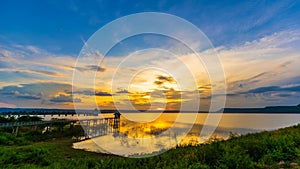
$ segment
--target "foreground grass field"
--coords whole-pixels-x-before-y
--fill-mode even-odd
[[[138,168],[226,168],[230,169],[239,168],[247,169],[248,168],[299,168],[300,160],[300,125],[298,125],[279,130],[246,135],[237,137],[233,136],[228,140],[213,140],[208,144],[193,146],[178,147],[160,155],[148,158],[144,158],[134,159],[77,150],[71,149],[72,141],[69,136],[62,137],[57,135],[48,136],[46,140],[39,140],[24,142],[21,138],[26,136],[16,137],[2,131],[0,135],[0,168],[47,168],[51,169],[56,168],[64,168],[68,169],[75,168]],[[5,144],[5,138],[12,141],[12,144]]]

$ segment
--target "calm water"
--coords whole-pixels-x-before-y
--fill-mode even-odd
[[[243,134],[262,131],[265,130],[272,130],[293,125],[300,123],[300,114],[230,114],[226,113],[221,116],[216,114],[209,114],[210,121],[215,122],[220,118],[219,124],[215,127],[212,123],[204,125],[208,118],[208,114],[180,113],[182,114],[170,113],[159,114],[153,113],[123,113],[120,120],[120,125],[119,132],[112,133],[76,143],[72,146],[77,149],[83,149],[89,151],[99,152],[106,153],[104,152],[125,156],[130,156],[139,154],[149,154],[157,152],[162,152],[176,146],[176,144],[193,144],[202,143],[215,137],[227,139],[230,133]],[[85,117],[81,116],[80,119],[89,118],[95,118],[95,116],[89,117]],[[69,117],[73,119],[77,117]]]

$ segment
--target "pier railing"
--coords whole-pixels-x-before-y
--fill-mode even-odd
[[[25,126],[40,125],[45,124],[49,124],[52,122],[50,121],[32,121],[28,122],[14,122],[0,123],[0,128],[6,127],[10,127]]]

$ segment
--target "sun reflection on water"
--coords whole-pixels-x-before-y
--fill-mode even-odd
[[[159,115],[152,115],[149,113],[139,113],[141,114],[132,113],[126,116],[131,116],[135,121],[128,120],[125,116],[121,116],[119,132],[97,137],[92,139],[79,142],[73,144],[73,148],[97,152],[106,153],[108,152],[126,156],[131,156],[134,154],[149,154],[162,151],[174,147],[174,145],[195,145],[203,143],[208,141],[198,137],[201,131],[207,114],[198,114],[198,116],[195,123],[187,135],[182,135],[184,130],[188,125],[186,124],[192,122],[185,120],[185,119],[175,124],[178,114],[174,113],[167,113]],[[277,115],[251,114],[224,114],[222,119],[218,127],[210,139],[227,139],[230,133],[244,134],[264,130],[271,130],[280,127],[289,126],[293,124],[299,123],[299,115]],[[150,121],[142,120],[149,117],[155,120]],[[189,116],[189,113],[183,113],[184,116]],[[121,150],[123,154],[120,153]]]

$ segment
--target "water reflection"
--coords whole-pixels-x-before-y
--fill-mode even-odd
[[[144,113],[140,114],[130,113],[120,118],[120,128],[118,132],[111,133],[107,135],[93,138],[92,140],[87,140],[76,143],[72,146],[77,149],[83,149],[91,151],[106,153],[111,153],[126,156],[133,156],[140,157],[141,154],[148,154],[162,152],[171,148],[177,145],[196,144],[202,143],[207,140],[199,137],[199,135],[203,127],[207,114],[198,114],[194,124],[189,117],[195,116],[188,113],[184,113],[183,116],[187,118],[182,118],[178,122],[178,114],[174,113],[165,113],[160,115],[156,120],[149,122],[146,120],[143,121],[146,117],[157,116],[157,114]],[[230,133],[244,134],[264,130],[271,130],[296,124],[300,122],[300,115],[294,114],[224,114],[217,129],[211,137],[217,137],[226,139]],[[129,121],[126,117],[131,116],[130,119],[134,119],[134,121]],[[186,134],[187,129],[192,125],[191,130]]]
[[[181,118],[178,118],[179,115],[175,113],[165,113],[160,115],[148,113],[130,113],[122,115],[117,128],[113,124],[105,123],[100,123],[100,121],[93,121],[93,119],[106,118],[110,118],[115,117],[111,114],[108,114],[96,116],[75,116],[70,115],[64,116],[52,115],[40,116],[47,120],[55,118],[60,119],[89,120],[89,123],[80,123],[86,130],[89,126],[88,134],[93,139],[74,143],[74,148],[83,149],[91,151],[106,153],[112,153],[125,156],[140,154],[148,154],[162,152],[177,145],[196,144],[203,143],[206,139],[198,137],[203,127],[207,114],[198,114],[195,119],[194,114],[186,113],[181,113]],[[216,137],[225,139],[229,136],[230,132],[239,134],[243,134],[265,130],[271,130],[298,124],[300,121],[300,114],[231,114],[227,113],[223,115],[218,127],[211,137]],[[154,121],[150,121],[149,119],[155,119]],[[111,132],[104,132],[109,130]]]

